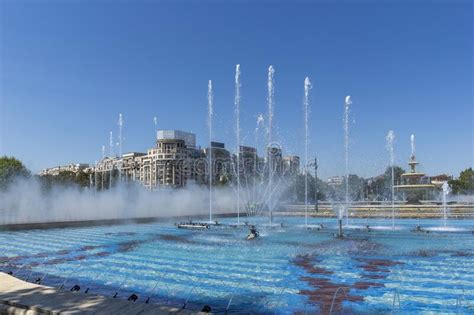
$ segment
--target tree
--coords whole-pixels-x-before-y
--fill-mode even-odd
[[[365,179],[354,174],[350,174],[348,179],[349,195],[349,200],[355,201],[363,199],[364,195]],[[345,180],[347,179],[344,179],[343,185],[345,185]]]
[[[397,185],[401,183],[401,175],[405,173],[406,172],[403,168],[398,166],[394,166],[394,184]],[[385,176],[388,176],[391,181],[391,167],[388,167],[385,173]]]
[[[0,157],[0,189],[4,189],[16,179],[16,178],[23,177],[25,178],[30,176],[30,173],[22,163],[22,162],[13,157],[2,156],[4,157]]]
[[[304,194],[305,192],[305,174],[297,174],[294,179],[292,183],[288,188],[283,195],[285,199],[297,199],[294,201],[304,202],[305,198]],[[308,203],[315,203],[315,199],[316,187],[318,190],[318,200],[321,201],[326,199],[327,185],[322,180],[318,178],[315,181],[315,177],[311,174],[308,174]],[[315,183],[317,183],[317,188],[315,184]]]
[[[474,193],[474,171],[471,167],[467,169],[463,170],[460,174],[459,178],[454,180],[450,180],[449,183],[451,185],[453,194],[470,194]]]
[[[75,187],[79,187],[83,188],[89,186],[89,175],[82,171],[76,173],[71,171],[61,171],[56,175],[44,175],[39,178],[42,184],[44,189],[48,190],[55,186]]]
[[[390,165],[381,176],[380,175],[367,181],[366,186],[366,191],[367,195],[371,197],[370,199],[379,200],[387,200],[391,199],[391,190],[392,180],[391,182],[392,172]],[[401,175],[406,172],[404,169],[398,166],[394,166],[394,185],[401,183]]]
[[[90,185],[90,178],[89,174],[88,174],[83,171],[79,171],[76,175],[76,183],[81,187],[89,187]]]

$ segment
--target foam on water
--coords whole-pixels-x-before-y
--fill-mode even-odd
[[[407,229],[401,226],[391,226],[377,225],[375,226],[370,226],[369,225],[370,229],[384,231],[391,231],[389,230],[400,231],[405,229]]]
[[[447,232],[465,232],[470,230],[466,228],[455,227],[451,226],[439,226],[437,227],[430,227],[425,229],[428,231]],[[474,232],[474,229],[473,230]]]

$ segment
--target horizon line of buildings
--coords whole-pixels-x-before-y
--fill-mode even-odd
[[[213,170],[212,179],[213,184],[224,183],[236,174],[237,155],[227,150],[224,143],[211,141],[211,147],[202,148],[196,145],[196,134],[179,130],[161,130],[157,132],[155,146],[145,152],[130,152],[117,156],[104,156],[102,160],[93,165],[85,163],[72,163],[68,165],[43,169],[39,174],[40,176],[49,175],[55,176],[64,171],[69,171],[77,173],[82,171],[90,175],[91,184],[104,188],[112,184],[113,177],[117,177],[121,180],[138,182],[150,190],[163,186],[178,187],[183,187],[190,181],[200,184],[209,184],[209,179],[207,170],[210,152],[212,151]],[[244,177],[250,174],[262,174],[271,167],[275,175],[293,176],[301,172],[300,157],[296,155],[283,156],[281,147],[268,147],[264,157],[258,156],[257,148],[240,145],[239,150],[239,160],[240,164],[239,175]],[[426,176],[423,181],[439,185],[444,181],[453,179],[452,175],[442,174],[435,176]],[[343,184],[345,176],[331,176],[324,181],[330,186],[335,187]],[[375,180],[382,175],[367,178],[368,181]]]
[[[113,180],[128,181],[138,182],[150,190],[165,186],[172,187],[182,187],[191,181],[200,184],[209,183],[210,179],[208,171],[208,161],[212,159],[212,184],[224,183],[237,173],[235,167],[238,158],[240,163],[239,176],[248,176],[248,174],[262,174],[271,164],[272,174],[289,176],[298,174],[300,170],[300,157],[295,155],[283,156],[281,148],[275,147],[268,148],[265,157],[258,156],[256,147],[239,145],[239,154],[233,154],[225,148],[225,143],[212,141],[209,147],[203,148],[196,146],[196,137],[194,133],[177,130],[161,130],[157,132],[155,146],[145,152],[130,152],[117,156],[104,156],[101,161],[93,165],[78,163],[43,169],[39,174],[40,176],[49,175],[55,176],[64,171],[69,171],[77,173],[83,171],[90,176],[91,186],[110,187]]]

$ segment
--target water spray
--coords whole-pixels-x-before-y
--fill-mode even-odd
[[[270,193],[269,200],[269,218],[271,224],[272,222],[272,214],[273,210],[272,195],[273,168],[273,155],[272,157],[273,152],[271,147],[273,142],[273,126],[274,104],[274,76],[275,70],[271,64],[268,69],[268,76],[267,87],[268,93],[267,97],[268,113],[268,145],[269,155],[267,152],[268,159],[269,181],[269,189]]]
[[[94,166],[94,193],[96,193],[98,189],[97,172],[98,161],[96,159]]]
[[[451,192],[451,188],[447,181],[444,181],[442,185],[442,189],[443,205],[443,221],[445,228],[447,225],[447,195]]]
[[[305,202],[305,225],[307,228],[308,222],[308,165],[308,157],[309,135],[309,116],[310,112],[309,95],[309,91],[312,87],[309,77],[306,77],[304,81],[304,99],[303,103],[304,107],[304,117],[305,135],[304,139],[305,139],[304,143],[305,147],[305,190],[304,194]]]
[[[209,172],[209,222],[212,222],[213,203],[212,198],[213,200],[213,191],[212,193],[213,185],[212,186],[213,178],[213,170],[212,147],[212,130],[213,108],[213,93],[212,82],[213,81],[209,80],[208,85],[208,95],[207,93],[208,101],[208,117],[209,139],[209,168],[208,166]]]
[[[121,113],[120,112],[119,117],[118,123],[119,129],[118,143],[119,149],[119,162],[118,166],[119,174],[119,183],[121,183],[122,178],[121,161],[123,152],[122,151],[122,144],[123,140],[122,136],[123,126],[123,117]]]
[[[158,127],[157,129],[158,121],[156,116],[152,118],[154,119],[153,120],[155,128],[155,136],[157,140],[158,138]]]
[[[105,190],[104,189],[104,173],[106,172],[102,172],[101,175],[101,191]],[[105,145],[103,145],[102,148],[102,163],[104,162],[105,158],[106,154],[105,156]]]
[[[77,267],[72,269],[65,279],[58,288],[59,290],[63,289],[70,277],[74,274],[80,270],[81,270],[82,266],[82,261]]]
[[[237,167],[236,171],[237,179],[237,224],[241,223],[240,222],[240,140],[240,89],[241,85],[240,80],[240,64],[237,63],[235,73],[235,97],[234,99],[236,127],[235,126],[237,153]]]
[[[392,229],[394,228],[395,210],[394,201],[395,197],[394,188],[394,148],[395,134],[393,130],[390,130],[387,135],[386,137],[387,145],[387,149],[389,152],[390,156],[391,178],[391,200],[392,220]]]
[[[113,152],[114,154],[113,147],[113,133],[114,132],[110,131],[109,136],[109,147],[110,161],[111,165],[109,173],[109,189],[113,188],[112,187],[112,181],[113,165]]]
[[[119,292],[126,283],[127,279],[128,280],[130,276],[130,274],[125,274],[124,280],[121,283],[117,289],[114,295],[113,294],[113,298],[117,298]]]
[[[346,176],[345,185],[345,196],[346,218],[346,225],[349,225],[349,168],[349,116],[350,106],[352,103],[350,94],[345,97],[344,116],[344,137],[345,159],[345,178]]]

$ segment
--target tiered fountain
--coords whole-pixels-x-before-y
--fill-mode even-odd
[[[405,199],[409,203],[419,203],[420,198],[423,193],[425,194],[433,192],[436,187],[435,185],[424,181],[425,173],[417,172],[416,167],[419,163],[416,159],[415,152],[415,137],[412,133],[411,138],[411,146],[412,152],[408,164],[410,167],[410,172],[405,173],[401,175],[401,184],[395,186],[394,188],[398,191],[403,193]]]

